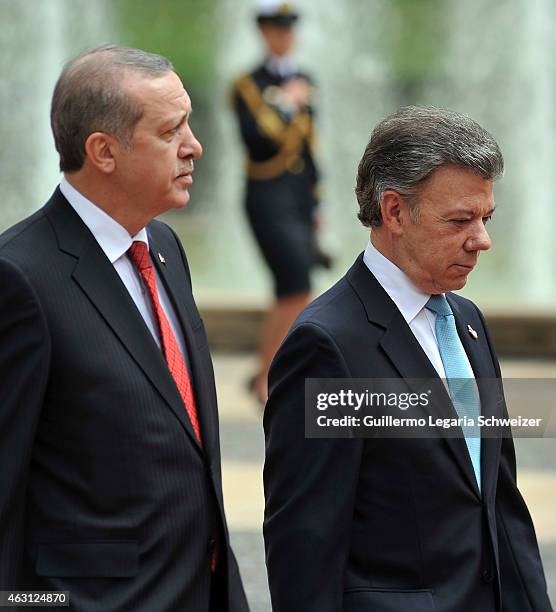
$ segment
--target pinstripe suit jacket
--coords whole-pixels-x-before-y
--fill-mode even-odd
[[[222,601],[217,610],[241,612],[248,610],[235,559],[229,546],[222,495],[217,408],[212,365],[204,328],[193,299],[188,264],[177,237],[165,224],[153,221],[147,228],[152,251],[164,253],[165,265],[153,258],[180,321],[188,349],[204,447],[199,446],[176,387],[159,350],[121,280],[96,241],[58,189],[44,208],[0,236],[0,589],[69,590],[74,610],[208,612],[211,582],[210,560],[217,538],[219,551],[218,576]]]

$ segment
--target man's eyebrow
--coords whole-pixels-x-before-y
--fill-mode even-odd
[[[182,112],[184,113],[180,115],[180,123],[182,123],[184,121],[188,120],[191,115],[193,111],[193,109],[191,108],[186,111]]]
[[[450,212],[449,216],[462,215],[476,215],[476,209],[472,208],[459,208]],[[481,216],[488,216],[494,213],[496,206],[494,205],[484,214]]]
[[[167,130],[179,125],[185,120],[187,120],[191,113],[191,111],[183,112],[178,115],[174,116],[173,118],[169,119],[163,124],[162,129]]]

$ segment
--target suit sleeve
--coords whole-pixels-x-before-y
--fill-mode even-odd
[[[537,541],[532,521],[526,505],[517,487],[515,453],[512,438],[503,439],[496,502],[496,512],[500,565],[500,572],[503,608],[504,612],[552,612]]]
[[[42,405],[49,364],[50,344],[45,322],[37,298],[25,277],[15,265],[0,258],[0,463],[1,467],[0,504],[0,590],[19,588],[19,576],[23,543],[23,531],[25,516],[25,499],[35,431]]]
[[[502,604],[504,612],[553,612],[547,593],[547,587],[534,528],[527,506],[517,486],[516,456],[512,438],[503,438],[496,494],[496,520],[498,539]],[[484,327],[492,356],[497,377],[501,378],[500,368],[483,315],[478,311]],[[504,418],[508,417],[507,411],[504,407]]]
[[[339,350],[326,332],[311,323],[294,328],[279,351],[270,370],[270,395],[265,411],[264,422],[266,445],[264,480],[266,503],[264,525],[266,556],[272,602],[274,612],[342,612],[344,572],[351,539],[351,526],[363,441],[356,439],[305,439],[305,378],[347,378],[349,373]]]

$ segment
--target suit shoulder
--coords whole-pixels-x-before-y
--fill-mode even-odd
[[[30,216],[9,228],[0,235],[0,257],[9,259],[16,262],[23,266],[38,264],[47,260],[50,248],[55,242],[52,229],[42,208]],[[37,254],[42,255],[37,258]]]
[[[469,299],[462,296],[451,293],[450,292],[449,297],[456,305],[459,316],[463,319],[465,323],[477,330],[482,330],[488,337],[489,335],[488,325],[482,312],[474,302]]]
[[[158,255],[166,256],[165,249],[174,253],[175,257],[182,261],[189,279],[191,280],[188,261],[179,237],[173,229],[167,223],[157,220],[153,220],[147,225],[147,230],[150,240],[150,244],[151,248],[160,248],[165,250]]]
[[[183,249],[180,238],[172,227],[166,223],[158,220],[152,220],[148,226],[148,232],[157,242],[169,244],[173,247],[176,247],[183,251]]]
[[[176,235],[173,229],[166,223],[160,220],[154,219],[148,225],[148,231],[151,232],[158,237],[175,237]]]
[[[294,323],[292,329],[306,325],[311,325],[320,328],[328,334],[334,335],[342,329],[346,321],[355,321],[362,312],[362,306],[347,279],[343,277],[336,283],[307,306]]]
[[[460,305],[468,305],[466,306],[471,307],[475,308],[476,306],[472,300],[456,293],[450,292],[448,294],[451,299]]]
[[[482,314],[478,306],[470,299],[454,293],[450,292],[449,294],[450,298],[454,301],[463,312],[468,313],[476,315],[478,313]]]
[[[345,358],[345,344],[349,341],[351,333],[358,333],[357,325],[349,315],[350,324],[346,325],[344,318],[353,306],[352,295],[353,291],[344,277],[308,306],[296,320],[274,358],[269,377],[271,386],[283,376],[290,377],[293,372],[304,372],[311,377],[347,377],[350,371]]]
[[[47,224],[43,209],[41,209],[12,226],[0,234],[0,253],[8,250],[12,247],[16,247],[22,242],[26,242],[35,239],[37,231],[39,232],[43,229],[42,224]]]
[[[183,253],[183,247],[180,238],[172,227],[166,223],[158,220],[153,220],[148,224],[147,229],[149,236],[156,241],[157,244],[165,246],[169,248],[177,248]]]

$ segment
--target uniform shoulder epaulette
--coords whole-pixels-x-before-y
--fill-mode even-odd
[[[241,76],[234,81],[234,92],[239,95],[246,105],[250,113],[254,118],[261,132],[266,136],[279,143],[281,142],[288,125],[282,119],[279,114],[266,103],[260,90],[256,83],[250,74],[246,74]]]

